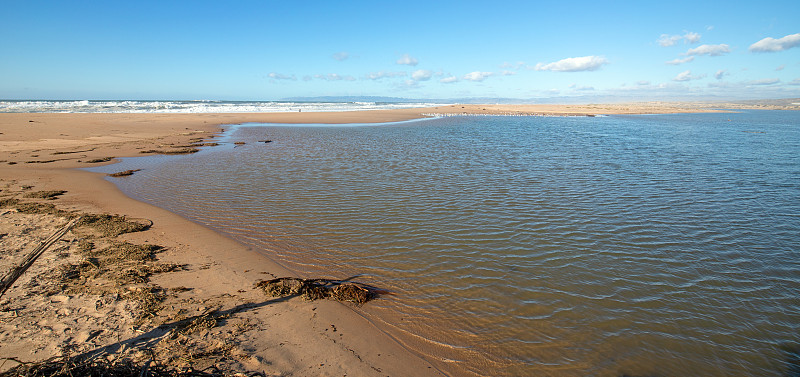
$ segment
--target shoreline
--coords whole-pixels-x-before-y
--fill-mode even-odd
[[[369,322],[350,305],[328,300],[306,301],[296,297],[288,300],[270,298],[252,286],[259,280],[293,275],[262,254],[212,230],[170,212],[127,197],[101,174],[78,169],[112,163],[114,158],[142,156],[141,150],[168,150],[212,141],[225,124],[259,121],[293,121],[280,116],[246,115],[195,116],[104,114],[0,114],[3,133],[0,137],[0,182],[2,198],[20,197],[22,192],[65,190],[66,194],[48,202],[60,209],[115,214],[152,221],[153,225],[148,231],[120,235],[118,241],[159,245],[165,249],[157,260],[186,266],[185,270],[155,275],[150,280],[166,289],[185,288],[189,290],[164,303],[189,312],[216,306],[228,311],[246,304],[252,306],[234,315],[237,322],[216,327],[210,335],[223,335],[246,325],[254,328],[236,336],[236,351],[241,355],[238,368],[230,371],[262,371],[269,375],[298,374],[369,376],[378,372],[401,376],[411,370],[421,375],[440,376],[444,374]],[[95,311],[80,306],[59,308],[68,314],[42,324],[31,323],[27,332],[6,319],[26,316],[22,302],[32,307],[49,305],[50,297],[30,297],[24,290],[36,284],[36,273],[46,274],[48,261],[36,263],[0,300],[7,312],[0,312],[0,337],[10,345],[0,347],[0,357],[13,358],[27,362],[42,361],[62,354],[61,346],[102,330],[96,324],[87,328],[74,324]],[[158,322],[137,329],[129,320],[100,326],[123,326],[114,335],[135,339],[158,328]],[[341,123],[406,120],[407,116],[351,114],[336,119]],[[78,351],[86,352],[115,345],[114,336],[105,338],[94,336],[99,343]],[[61,336],[35,336],[36,332],[47,333],[49,328],[64,327],[52,322],[71,323]],[[59,221],[44,215],[24,215],[36,217],[27,227],[38,228],[37,222],[51,223]],[[19,214],[3,207],[0,224]],[[77,302],[80,295],[58,294],[58,300]],[[294,122],[323,121],[312,116]],[[15,366],[15,362],[5,362],[2,370]],[[15,339],[14,334],[29,334],[23,339]],[[10,242],[12,237],[3,237],[2,242]]]
[[[50,202],[59,208],[92,213],[109,213],[150,220],[154,224],[148,231],[119,235],[118,240],[164,246],[165,251],[158,256],[158,260],[187,266],[185,270],[154,275],[151,281],[166,288],[189,288],[165,303],[188,310],[206,309],[214,305],[230,310],[245,303],[252,306],[233,315],[238,323],[213,328],[207,335],[219,334],[245,322],[255,326],[237,335],[236,341],[241,355],[240,368],[281,374],[294,373],[374,375],[376,371],[391,375],[446,375],[446,363],[431,355],[417,356],[425,350],[409,350],[362,316],[349,305],[326,300],[312,301],[271,299],[253,288],[253,283],[266,277],[291,276],[290,272],[260,253],[225,236],[177,215],[126,196],[100,174],[77,169],[113,163],[115,158],[163,153],[201,146],[213,141],[225,125],[247,123],[381,123],[425,118],[424,114],[459,114],[584,116],[602,114],[650,114],[710,111],[680,107],[635,108],[618,105],[519,105],[455,105],[432,108],[329,113],[215,114],[84,114],[0,113],[0,181],[5,187],[0,196],[19,195],[24,187],[31,191],[66,190],[66,194]],[[36,361],[59,355],[59,343],[83,338],[65,330],[60,338],[32,337],[15,343],[14,347],[0,347],[0,357],[13,357],[25,361]],[[0,301],[13,304],[13,300],[37,300],[24,295],[24,283],[17,283]],[[58,320],[75,323],[87,312],[78,307]],[[123,336],[137,337],[140,331],[151,331],[156,325],[148,327],[119,330]],[[7,317],[3,314],[0,329],[12,342],[15,330],[5,327]],[[17,215],[3,209],[1,218]],[[105,347],[101,337],[93,347]],[[67,295],[66,301],[76,301],[79,297]],[[36,342],[52,343],[42,349]],[[72,333],[79,332],[80,325],[73,325]],[[116,325],[131,325],[124,320]]]

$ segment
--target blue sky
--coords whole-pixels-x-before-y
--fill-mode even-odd
[[[711,99],[748,99],[800,97],[800,1],[666,2],[615,2],[585,1],[559,2],[383,1],[343,2],[197,1],[130,1],[126,2],[4,1],[0,8],[0,99],[199,99],[270,100],[300,96],[384,96],[440,99],[474,97],[501,97],[526,99],[573,98],[592,100]]]

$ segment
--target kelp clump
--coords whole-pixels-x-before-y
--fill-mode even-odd
[[[122,216],[103,214],[86,214],[78,224],[79,227],[86,226],[94,228],[105,237],[114,237],[125,233],[129,233],[143,231],[148,229],[152,226],[152,222],[148,220],[144,221],[137,221],[128,219]]]
[[[308,300],[314,300],[327,298],[331,298],[340,301],[346,301],[361,304],[365,303],[373,299],[377,296],[374,290],[370,287],[355,283],[323,279],[304,279],[289,277],[283,277],[270,280],[261,280],[255,284],[256,288],[262,289],[267,294],[274,297],[282,297],[296,295],[300,296]]]

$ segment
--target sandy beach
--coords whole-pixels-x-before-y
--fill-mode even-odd
[[[360,315],[358,304],[327,299],[310,301],[299,297],[272,297],[253,285],[258,281],[294,275],[267,257],[180,216],[127,197],[102,175],[77,169],[115,162],[115,158],[164,153],[190,153],[200,147],[214,147],[214,136],[230,124],[253,123],[372,123],[401,121],[436,115],[545,115],[574,116],[717,111],[705,106],[657,103],[601,105],[456,105],[431,108],[332,113],[132,114],[80,114],[16,113],[0,114],[0,269],[2,276],[15,266],[38,244],[76,217],[82,219],[48,249],[0,299],[0,372],[26,362],[37,362],[65,355],[80,355],[111,360],[155,361],[171,367],[213,368],[227,374],[257,372],[267,375],[427,376],[448,375],[447,364],[422,350],[409,349]],[[104,223],[85,220],[101,214],[117,215]]]

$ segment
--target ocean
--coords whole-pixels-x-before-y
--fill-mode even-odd
[[[191,155],[138,157],[93,170],[107,172],[142,169],[131,177],[111,179],[129,196],[173,211],[251,246],[303,276],[355,279],[394,292],[357,309],[381,328],[452,375],[631,376],[785,376],[800,373],[800,112],[747,110],[733,113],[605,116],[597,117],[449,117],[388,124],[328,125],[245,124],[226,127],[218,145]]]
[[[51,113],[237,113],[260,112],[302,112],[380,110],[437,106],[441,104],[422,102],[326,102],[280,101],[217,101],[205,100],[183,101],[167,100],[163,101],[149,100],[78,100],[0,100],[0,113],[38,113],[42,112]]]

